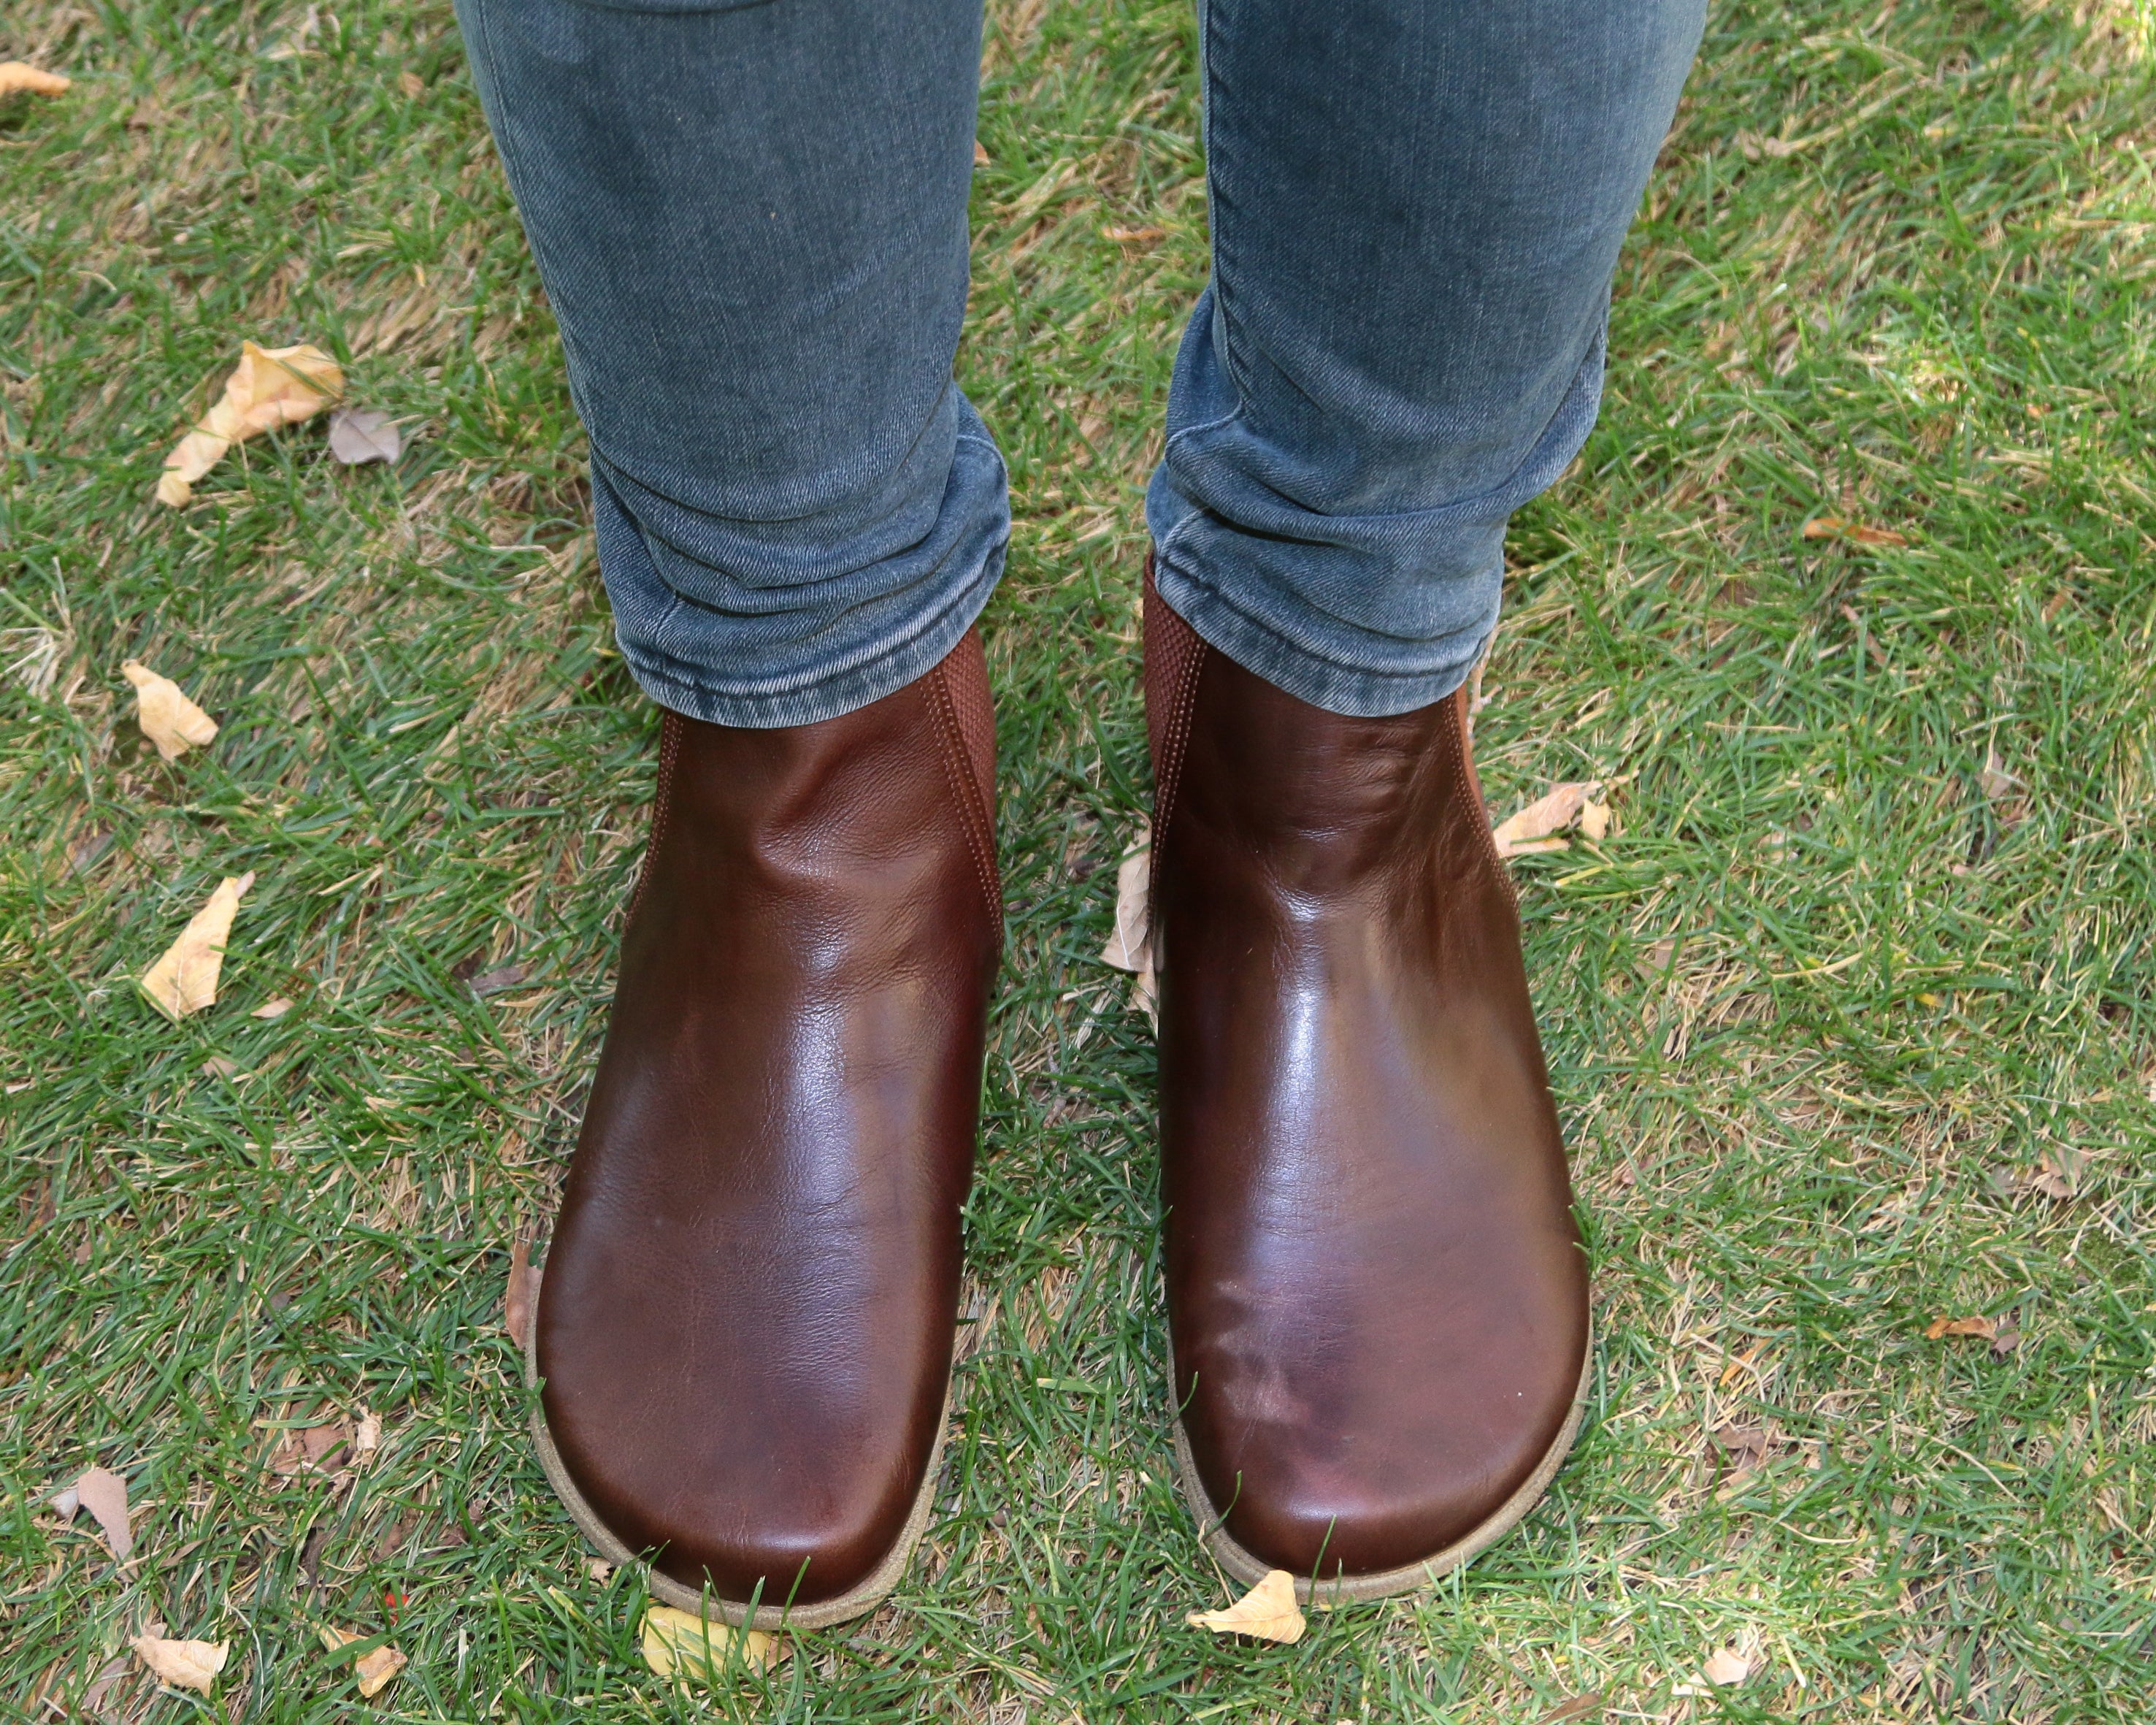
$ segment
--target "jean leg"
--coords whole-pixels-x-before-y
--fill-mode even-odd
[[[1303,700],[1346,715],[1381,717],[1438,700],[1462,682],[1496,626],[1507,517],[1555,479],[1584,441],[1599,406],[1609,291],[1621,240],[1636,209],[1703,27],[1703,0],[1202,0],[1214,278],[1186,330],[1171,388],[1166,451],[1147,498],[1161,596],[1216,648]]]
[[[458,10],[482,99],[562,337],[571,389],[589,435],[598,552],[625,659],[643,687],[664,705],[712,723],[770,728],[837,716],[900,687],[941,659],[983,606],[1001,568],[1010,525],[1004,465],[987,430],[951,377],[967,292],[968,232],[981,23],[980,0],[459,0]]]

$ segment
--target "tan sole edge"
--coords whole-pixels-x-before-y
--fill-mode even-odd
[[[865,1614],[896,1589],[926,1528],[932,1506],[949,1421],[951,1388],[947,1383],[945,1403],[922,1483],[896,1542],[878,1567],[855,1588],[835,1599],[799,1606],[761,1604],[752,1613],[747,1604],[732,1601],[703,1589],[692,1589],[658,1572],[623,1544],[584,1499],[565,1468],[545,1423],[543,1404],[534,1405],[531,1429],[542,1465],[551,1486],[588,1543],[610,1563],[641,1567],[649,1593],[662,1603],[736,1626],[770,1631],[787,1628],[804,1631],[821,1629]],[[536,1309],[529,1320],[524,1356],[527,1388],[537,1388]]]
[[[1361,1602],[1409,1592],[1433,1584],[1440,1576],[1469,1562],[1515,1527],[1546,1492],[1573,1444],[1584,1419],[1594,1357],[1593,1334],[1590,1322],[1578,1384],[1566,1421],[1532,1474],[1491,1516],[1460,1539],[1420,1563],[1370,1575],[1344,1577],[1315,1589],[1309,1577],[1295,1579],[1295,1595],[1302,1603]],[[1224,1570],[1243,1585],[1254,1585],[1275,1567],[1259,1560],[1224,1532],[1224,1517],[1214,1509],[1196,1467],[1179,1413],[1173,1421],[1179,1486],[1187,1503],[1198,1519],[1203,1541]],[[1175,1376],[1171,1356],[1169,1378],[1171,1408],[1174,1407]]]

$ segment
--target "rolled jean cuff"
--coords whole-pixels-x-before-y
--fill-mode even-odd
[[[751,729],[772,729],[815,723],[854,712],[902,688],[933,668],[955,647],[986,606],[1003,569],[1005,547],[998,543],[970,582],[922,629],[873,658],[850,664],[797,687],[767,692],[716,687],[706,672],[620,638],[624,660],[639,687],[656,703],[678,713],[711,723]]]
[[[1342,716],[1379,718],[1440,701],[1464,682],[1495,635],[1502,597],[1504,535],[1511,513],[1552,484],[1581,448],[1599,410],[1604,345],[1599,324],[1557,407],[1501,484],[1476,496],[1408,508],[1319,510],[1296,502],[1269,478],[1281,465],[1237,412],[1174,431],[1147,492],[1147,515],[1155,538],[1155,584],[1163,600],[1209,643],[1238,664],[1306,703]]]
[[[624,660],[640,687],[663,707],[709,723],[764,729],[819,722],[870,704],[932,670],[956,645],[986,605],[1004,566],[1010,527],[1004,464],[987,435],[966,430],[954,439],[938,491],[885,513],[878,497],[851,523],[825,516],[777,523],[750,523],[686,509],[642,487],[598,456],[592,465],[599,556]]]

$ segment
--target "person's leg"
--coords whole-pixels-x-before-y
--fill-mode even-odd
[[[688,716],[727,725],[775,726],[832,718],[891,693],[941,660],[987,602],[1009,533],[1004,469],[991,439],[951,376],[966,300],[980,8],[977,0],[459,0],[459,16],[482,97],[563,339],[572,392],[588,431],[600,559],[627,664],[654,700]]]
[[[1599,403],[1609,280],[1702,30],[1703,0],[1202,0],[1214,279],[1186,332],[1171,388],[1166,453],[1147,496],[1160,596],[1210,644],[1298,698],[1344,715],[1381,716],[1430,703],[1461,682],[1495,629],[1507,516],[1558,477],[1587,435]]]
[[[1701,28],[1699,0],[1204,0],[1215,275],[1178,360],[1166,454],[1148,497],[1158,556],[1146,602],[1146,698],[1156,773],[1152,921],[1158,978],[1165,1271],[1183,1487],[1219,1562],[1245,1581],[1277,1568],[1364,1598],[1419,1585],[1502,1536],[1545,1489],[1578,1428],[1589,1355],[1587,1277],[1508,889],[1471,764],[1461,682],[1495,626],[1506,517],[1571,460],[1594,416],[1611,270]]]
[[[961,1216],[976,1135],[987,1007],[1001,935],[994,852],[993,713],[974,617],[998,571],[1008,530],[1003,464],[950,373],[965,297],[979,0],[798,0],[701,6],[689,0],[459,0],[478,81],[562,333],[575,399],[590,433],[600,556],[627,662],[667,714],[651,836],[627,921],[608,1033],[549,1248],[529,1346],[542,1461],[578,1524],[608,1558],[651,1558],[653,1592],[683,1609],[808,1629],[863,1612],[892,1588],[927,1519],[944,1429],[960,1272]]]

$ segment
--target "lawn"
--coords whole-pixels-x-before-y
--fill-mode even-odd
[[[597,1572],[541,1479],[502,1301],[515,1244],[543,1238],[603,1022],[619,914],[637,863],[658,723],[612,650],[559,350],[442,1],[17,0],[0,22],[0,53],[74,75],[0,113],[0,1705],[12,1718],[1155,1721],[2146,1721],[2156,1713],[2156,1283],[2150,1257],[2156,1074],[2156,17],[2148,0],[1722,3],[1619,275],[1607,407],[1581,460],[1512,531],[1512,577],[1477,724],[1487,790],[1501,814],[1563,779],[1607,781],[1613,830],[1512,865],[1594,1264],[1599,1352],[1582,1444],[1543,1508],[1433,1598],[1322,1611],[1292,1648],[1213,1639],[1183,1619],[1229,1598],[1172,1486],[1157,1267],[1151,1038],[1101,951],[1148,791],[1136,677],[1141,511],[1176,334],[1206,270],[1194,23],[1186,0],[996,0],[985,61],[973,312],[960,373],[1010,458],[1017,518],[1009,575],[985,621],[999,706],[1009,944],[992,1039],[956,1430],[927,1543],[875,1617],[788,1641],[782,1663],[675,1692],[644,1667],[637,1575]],[[409,439],[394,465],[338,466],[316,421],[246,444],[175,511],[150,501],[160,461],[247,338],[322,344]],[[254,871],[214,1009],[170,1023],[134,985],[222,877]],[[169,765],[136,730],[127,659],[177,678],[224,729]],[[231,1648],[212,1697],[156,1688],[126,1647],[148,1624]],[[132,1556],[48,1504],[93,1463],[128,1481]],[[392,1640],[410,1663],[372,1702],[322,1649],[322,1625]],[[381,1441],[308,1457],[298,1434],[367,1415]],[[1975,1317],[1997,1336],[1926,1335],[1936,1320]],[[1721,1652],[1749,1675],[1716,1688],[1699,1674]]]

